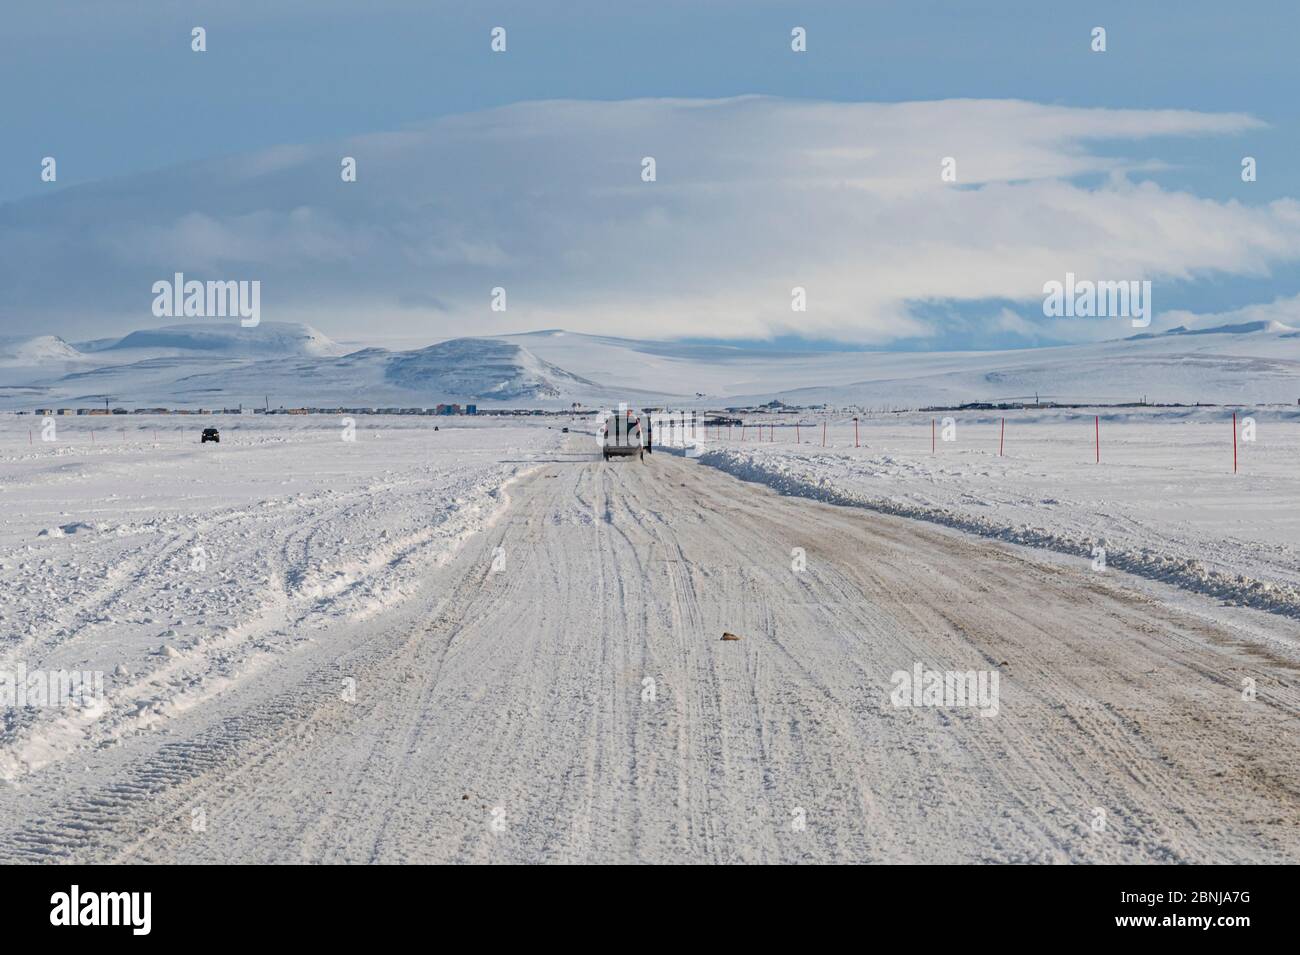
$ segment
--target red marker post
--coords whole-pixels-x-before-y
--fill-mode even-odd
[[[932,417],[932,454],[936,453],[935,452],[935,433],[936,421]]]
[[[855,439],[855,448],[859,448],[859,420],[856,416],[853,420],[854,421]]]
[[[1005,431],[1005,418],[1001,418],[1001,429],[1000,438],[999,457],[1003,456],[1004,451]]]
[[[823,424],[822,446],[825,447],[826,445],[826,437],[827,423],[824,419]]]
[[[1099,463],[1100,458],[1099,451],[1099,415],[1095,417],[1095,445],[1096,463]]]
[[[1233,474],[1238,473],[1237,429],[1237,416],[1235,412],[1233,414]]]

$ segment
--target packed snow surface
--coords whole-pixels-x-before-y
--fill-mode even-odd
[[[1091,463],[1092,420],[1064,415],[1008,418],[1006,457],[995,456],[1000,421],[961,417],[955,441],[929,454],[929,420],[888,417],[865,424],[866,448],[852,449],[851,420],[828,419],[826,449],[814,422],[776,432],[776,443],[708,444],[701,460],[662,448],[642,461],[601,461],[587,421],[528,421],[366,417],[353,423],[323,417],[150,420],[61,422],[56,442],[27,441],[31,419],[0,417],[0,669],[75,668],[104,674],[104,698],[92,707],[7,707],[0,731],[0,860],[99,862],[1298,862],[1299,651],[1294,618],[1239,588],[1230,600],[1118,570],[1124,558],[1147,551],[1283,587],[1294,586],[1296,423],[1264,415],[1234,478],[1222,416],[1103,420],[1101,465]],[[996,709],[898,704],[890,683],[918,667],[999,678]],[[1111,567],[1095,571],[1087,553],[1014,546],[998,526],[1109,546]],[[813,499],[833,492],[847,503],[891,501],[924,521]],[[220,425],[222,444],[197,444],[198,426]]]
[[[130,674],[114,683],[108,714],[96,721],[93,738],[103,740],[153,726],[305,642],[321,626],[378,617],[415,588],[429,567],[450,558],[467,535],[484,527],[502,505],[502,488],[556,441],[557,429],[455,419],[435,425],[393,417],[360,419],[352,429],[340,418],[221,416],[186,419],[142,416],[57,420],[54,442],[30,434],[31,421],[4,415],[0,420],[0,628],[0,670],[64,668]],[[0,779],[11,779],[58,757],[82,731],[20,716],[0,733]],[[199,444],[201,429],[218,426],[221,443]]]

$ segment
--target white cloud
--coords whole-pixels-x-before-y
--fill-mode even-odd
[[[942,334],[914,313],[916,303],[1000,299],[1041,302],[1043,283],[1067,273],[1106,279],[1152,279],[1158,308],[1161,285],[1211,273],[1259,275],[1300,255],[1300,205],[1290,199],[1252,208],[1129,181],[1163,162],[1156,137],[1235,134],[1260,125],[1248,116],[1174,111],[1076,109],[1008,100],[851,104],[744,97],[736,99],[525,103],[333,144],[289,147],[75,189],[0,209],[0,311],[28,324],[65,321],[88,310],[124,326],[148,324],[151,282],[172,275],[261,279],[266,320],[308,320],[329,333],[357,337],[380,327],[388,334],[486,333],[554,326],[613,334],[747,336],[791,332],[879,343],[927,332],[943,348]],[[1090,150],[1100,140],[1127,142],[1132,160]],[[493,313],[487,307],[493,286],[508,288],[509,312]],[[340,181],[341,157],[357,157],[359,182]],[[940,161],[956,158],[958,186],[940,182]],[[790,289],[808,288],[808,312],[791,312]],[[657,160],[658,182],[641,182],[641,158]],[[1108,337],[1115,330],[1091,323],[1069,334]]]

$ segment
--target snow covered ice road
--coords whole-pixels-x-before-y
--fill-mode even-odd
[[[6,861],[313,862],[597,862],[1004,861],[1175,862],[1300,861],[1300,669],[1284,645],[1257,639],[1197,606],[1158,599],[1121,575],[881,514],[784,497],[674,454],[603,464],[576,435],[570,445],[509,486],[506,510],[380,618],[338,621],[301,648],[170,720],[164,729],[82,752],[0,789],[0,858]],[[1001,699],[996,717],[967,708],[893,706],[891,673],[926,669],[998,671]],[[792,570],[792,548],[806,550],[806,570]],[[1242,679],[1256,680],[1258,698],[1242,700]]]

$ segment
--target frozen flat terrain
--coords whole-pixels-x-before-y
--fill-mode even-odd
[[[9,861],[874,861],[1300,862],[1300,660],[1291,617],[1221,604],[1191,592],[924,522],[783,495],[676,454],[603,464],[587,436],[483,421],[433,434],[422,420],[342,442],[332,424],[254,422],[213,446],[23,448],[9,418],[3,448],[5,627],[9,660],[125,669],[98,716],[60,725],[46,710],[7,726],[0,750],[0,858]],[[967,708],[892,705],[890,675],[914,667],[997,672],[1002,692],[995,717]],[[207,570],[189,569],[195,543],[209,541]],[[1243,679],[1255,680],[1257,698],[1242,699]],[[927,486],[899,472],[899,488]]]
[[[861,416],[854,448],[854,422],[847,416],[751,416],[751,421],[777,421],[774,429],[749,427],[743,441],[739,428],[710,432],[702,460],[743,478],[765,483],[787,493],[923,519],[975,533],[1070,555],[1089,568],[1101,547],[1108,567],[1168,582],[1230,602],[1300,618],[1300,408],[1238,409],[1238,473],[1233,473],[1233,409],[1146,409],[1100,409],[1101,463],[1096,460],[1098,421],[1089,410],[973,411]],[[1245,432],[1247,417],[1254,421],[1253,432]],[[829,422],[823,447],[822,421]]]
[[[108,673],[113,705],[89,727],[5,712],[0,781],[59,757],[67,745],[95,744],[163,726],[170,715],[204,702],[262,668],[276,669],[281,658],[325,626],[376,619],[423,586],[423,576],[498,512],[502,486],[558,438],[558,430],[444,419],[438,426],[395,417],[361,417],[350,442],[337,418],[160,418],[144,416],[56,419],[56,441],[41,441],[41,421],[4,416],[0,440],[0,621],[0,664],[22,662],[29,670],[67,668]],[[199,445],[199,431],[208,424],[221,427],[221,443]]]

